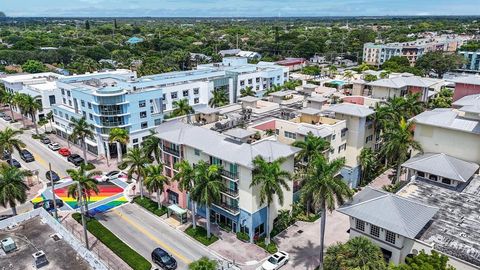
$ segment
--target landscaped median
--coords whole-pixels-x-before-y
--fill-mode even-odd
[[[160,217],[167,213],[167,208],[163,206],[160,207],[162,208],[158,208],[158,203],[154,201],[149,198],[145,197],[143,199],[139,196],[138,196],[134,198],[133,201],[134,202],[145,209],[154,214]]]
[[[136,270],[147,270],[151,269],[151,263],[146,259],[126,244],[100,223],[100,222],[93,218],[87,218],[87,227],[88,231],[92,234],[106,246],[111,250],[131,267]],[[71,215],[77,222],[81,223],[81,214],[75,213]]]
[[[208,246],[218,240],[218,237],[212,234],[210,238],[207,238],[207,232],[204,228],[197,225],[195,229],[191,226],[186,229],[185,232],[187,234],[193,238],[206,246]]]

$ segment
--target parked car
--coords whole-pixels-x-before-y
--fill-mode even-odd
[[[260,269],[267,270],[275,270],[280,268],[285,265],[288,262],[289,258],[289,254],[283,251],[280,251],[272,255],[262,264],[262,268]]]
[[[156,248],[152,251],[151,258],[152,256],[152,261],[163,269],[170,270],[172,270],[177,268],[177,263],[175,259],[169,254],[164,250],[160,248]]]
[[[68,156],[67,160],[72,163],[76,166],[77,166],[81,165],[84,161],[84,159],[77,154],[72,154]]]
[[[60,180],[60,179],[59,175],[54,171],[52,169],[51,174],[54,182],[56,182]],[[46,179],[51,180],[50,175],[50,171],[47,171],[45,175]]]
[[[0,221],[3,220],[7,219],[8,218],[13,217],[13,215],[9,214],[5,214],[7,215],[0,215]]]
[[[123,174],[123,172],[121,171],[117,171],[117,170],[115,171],[111,171],[102,175],[101,181],[109,181],[117,179],[117,178]]]
[[[10,116],[6,115],[7,116],[3,117],[4,120],[8,122],[11,122],[12,120],[12,118]]]
[[[21,168],[21,164],[15,159],[13,159],[9,160],[11,159],[5,161],[8,163],[8,164],[17,168]]]
[[[41,140],[42,143],[45,144],[50,144],[51,142],[49,138],[47,137],[42,137]]]
[[[70,156],[71,154],[70,150],[67,148],[60,148],[58,151],[59,154],[66,157]]]
[[[6,116],[6,114],[4,112],[0,112],[0,118],[2,118]]]
[[[54,209],[54,204],[52,199],[48,199],[34,204],[34,209],[36,209],[42,207],[46,210],[49,211],[55,210]],[[64,205],[63,201],[59,199],[55,199],[55,202],[58,209]]]
[[[54,142],[52,142],[48,144],[48,148],[54,151],[56,151],[60,149],[61,148],[59,144]]]
[[[10,155],[8,152],[9,151],[4,150],[4,152],[2,154],[1,159],[4,160],[9,159]]]
[[[22,149],[19,154],[20,154],[21,159],[25,161],[26,162],[31,162],[35,161],[35,159],[31,152],[30,152],[26,149]]]

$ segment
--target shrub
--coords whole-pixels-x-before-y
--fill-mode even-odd
[[[245,242],[249,242],[250,238],[248,234],[244,232],[238,232],[236,233],[237,239],[238,239]]]
[[[267,246],[265,243],[265,238],[263,237],[254,242],[256,245],[262,248],[268,252],[268,253],[273,254],[277,252],[278,250],[276,243],[274,241],[270,241],[270,242]]]
[[[43,136],[35,134],[32,134],[32,138],[38,140],[42,138]]]
[[[90,170],[94,170],[96,167],[95,165],[91,163],[87,163],[86,165],[81,165],[85,167],[83,168],[88,171]]]
[[[104,244],[130,266],[134,269],[145,270],[151,269],[151,263],[127,245],[116,236],[109,230],[105,227],[98,221],[92,218],[87,218],[87,222],[86,222],[88,231],[94,235],[99,240]],[[71,215],[77,222],[81,223],[81,214],[75,213]]]
[[[145,197],[143,199],[139,196],[138,196],[133,199],[134,202],[150,212],[158,216],[162,216],[168,212],[167,208],[163,206],[160,207],[162,208],[158,208],[158,203],[154,201],[149,198]]]
[[[210,238],[207,238],[207,232],[205,228],[198,226],[195,229],[191,226],[185,230],[185,233],[192,237],[198,241],[206,246],[208,246],[218,240],[218,237],[212,234]]]

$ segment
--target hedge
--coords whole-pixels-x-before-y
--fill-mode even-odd
[[[95,219],[91,218],[87,218],[87,230],[91,233],[124,261],[131,267],[136,270],[150,270],[152,266],[150,262],[126,244],[105,227],[101,223]],[[75,213],[71,215],[77,222],[81,223],[81,213]]]
[[[263,237],[254,242],[256,245],[262,248],[268,252],[268,253],[273,254],[277,252],[278,250],[276,243],[272,240],[271,239],[270,244],[266,245],[265,242],[265,238]]]
[[[187,234],[206,246],[208,246],[218,240],[218,237],[212,234],[210,238],[207,238],[207,233],[206,229],[197,225],[195,230],[192,226],[191,226],[186,229],[185,232]]]
[[[167,213],[167,208],[163,206],[160,207],[162,208],[158,208],[158,203],[154,201],[149,198],[145,197],[143,199],[139,196],[138,196],[133,199],[134,202],[150,212],[160,217]]]

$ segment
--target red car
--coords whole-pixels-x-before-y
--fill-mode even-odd
[[[66,157],[70,156],[71,154],[70,150],[67,148],[60,148],[58,151],[59,154]]]

